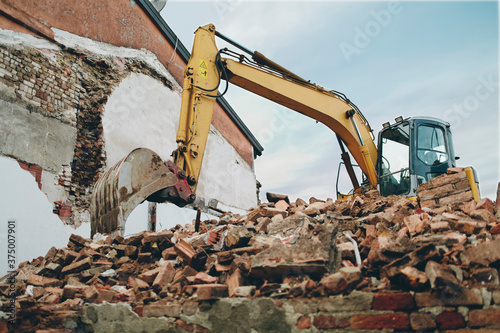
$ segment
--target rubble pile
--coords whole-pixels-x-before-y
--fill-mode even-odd
[[[72,234],[67,247],[61,249],[51,248],[45,256],[21,264],[15,273],[18,328],[26,332],[39,329],[68,327],[68,318],[77,318],[86,304],[117,303],[126,302],[141,317],[171,317],[179,331],[193,331],[180,318],[186,304],[196,304],[202,312],[204,302],[212,302],[222,298],[238,298],[305,299],[314,300],[362,292],[372,295],[368,310],[400,310],[390,315],[380,314],[372,329],[386,328],[423,330],[437,328],[459,328],[468,326],[464,318],[469,318],[469,325],[474,310],[457,319],[454,306],[465,305],[480,308],[485,305],[484,296],[488,292],[493,319],[481,318],[493,327],[500,327],[500,224],[498,207],[489,199],[455,202],[439,207],[420,207],[418,202],[399,196],[381,197],[375,189],[362,195],[342,201],[310,199],[308,203],[301,199],[291,203],[287,196],[268,194],[269,202],[253,208],[246,216],[225,213],[218,220],[194,221],[192,225],[180,226],[158,232],[145,231],[127,238],[96,235],[93,240]],[[350,330],[366,328],[366,313],[326,322],[319,316],[301,315],[294,329],[309,329],[313,324],[316,330],[339,328]],[[1,301],[4,307],[8,304],[9,286],[7,275],[0,282]],[[445,306],[437,316],[414,309],[419,306]],[[196,333],[209,329],[197,324]]]

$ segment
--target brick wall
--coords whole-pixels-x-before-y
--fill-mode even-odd
[[[129,332],[126,327],[131,327],[156,330],[151,318],[160,318],[157,329],[168,327],[173,332],[295,332],[348,332],[370,330],[417,332],[431,331],[450,332],[494,332],[500,330],[500,290],[493,291],[483,289],[465,289],[452,297],[438,292],[409,292],[375,293],[355,291],[350,294],[318,298],[227,298],[211,301],[198,301],[188,300],[181,302],[172,301],[161,304],[149,304],[137,306],[133,309],[140,317],[133,316],[128,305],[110,304],[88,304],[80,319],[82,328],[90,326],[96,331],[118,324],[109,314],[123,313],[119,316],[124,327],[123,332]]]
[[[106,161],[102,131],[102,113],[108,97],[121,80],[132,72],[140,73],[153,77],[161,82],[168,88],[172,89],[173,85],[168,79],[144,62],[135,58],[105,57],[71,48],[57,49],[38,49],[21,45],[0,44],[0,84],[3,88],[0,98],[23,107],[33,113],[55,119],[76,129],[76,142],[72,161],[67,165],[61,165],[60,175],[55,183],[65,189],[66,196],[60,200],[54,200],[54,211],[70,224],[79,223],[72,213],[86,211],[89,206],[89,198],[92,186],[104,169]],[[28,165],[38,165],[40,175],[43,169],[54,173],[54,170],[48,170],[42,161],[23,161]],[[61,209],[60,201],[70,208]],[[49,135],[58,133],[51,133],[50,129],[43,129]],[[58,136],[57,140],[67,140]],[[5,154],[17,159],[15,155]],[[37,180],[41,189],[41,181]]]
[[[78,84],[76,73],[78,69],[78,62],[72,62],[65,58],[63,53],[59,53],[61,62],[49,61],[47,56],[42,51],[34,49],[20,49],[8,47],[0,44],[0,82],[12,88],[17,98],[28,103],[32,106],[32,110],[47,116],[56,118],[75,126],[78,103],[80,96],[84,92],[84,88]]]
[[[448,170],[448,173],[434,178],[427,182],[420,185],[417,189],[417,194],[421,207],[431,207],[441,206],[473,200],[473,195],[469,181],[463,168],[453,168]]]
[[[31,173],[35,179],[36,182],[40,190],[42,189],[42,185],[41,181],[42,173],[43,169],[40,167],[35,165],[27,164],[20,162],[19,161],[19,165],[22,169],[27,171]]]

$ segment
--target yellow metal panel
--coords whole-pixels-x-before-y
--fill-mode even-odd
[[[476,202],[480,200],[480,196],[478,184],[477,180],[475,179],[473,169],[470,167],[465,167],[464,169],[470,185],[473,196],[473,197]]]
[[[196,31],[190,60],[185,69],[179,126],[176,139],[179,146],[178,150],[174,153],[174,161],[176,165],[185,170],[187,175],[196,181],[190,188],[194,192],[200,171],[215,104],[215,96],[218,92],[219,76],[215,62],[216,56],[218,51],[215,42],[215,27],[207,24]]]

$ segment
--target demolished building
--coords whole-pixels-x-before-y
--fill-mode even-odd
[[[149,1],[81,2],[67,0],[58,2],[56,7],[51,1],[6,1],[0,1],[0,156],[13,159],[34,176],[38,186],[64,224],[87,227],[90,217],[88,210],[90,194],[96,181],[102,173],[134,149],[140,147],[151,148],[166,161],[176,146],[175,137],[179,120],[183,72],[190,54]],[[245,209],[257,204],[256,181],[253,166],[254,158],[262,153],[262,147],[224,98],[219,98],[215,108],[203,168],[197,193],[206,205],[213,199],[235,209]]]

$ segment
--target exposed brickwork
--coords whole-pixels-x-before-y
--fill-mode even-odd
[[[409,293],[399,293],[395,294],[375,294],[374,296],[372,308],[376,310],[408,310],[414,308],[414,303],[413,296]]]
[[[343,328],[349,327],[349,322],[348,318],[343,317],[331,316],[319,315],[314,318],[314,326],[319,329],[322,330],[328,329]]]
[[[366,315],[362,314],[353,316],[350,321],[350,328],[358,330],[359,329],[410,329],[409,317],[407,313],[395,312],[396,313],[382,314],[372,314]]]
[[[299,318],[297,321],[297,328],[300,329],[309,329],[311,326],[311,317],[306,315],[304,315],[300,317]]]
[[[471,310],[469,313],[469,325],[472,327],[481,327],[492,326],[500,328],[500,309],[486,309],[484,310]]]
[[[434,178],[429,181],[418,186],[417,191],[417,195],[419,199],[421,207],[433,207],[465,202],[473,200],[473,197],[467,176],[463,168],[451,168],[448,173]]]
[[[19,163],[19,164],[22,169],[27,171],[31,173],[35,179],[35,180],[37,183],[40,190],[42,189],[41,177],[42,175],[43,170],[41,167],[31,164],[27,164],[20,162]]]
[[[463,328],[467,325],[463,317],[460,313],[454,312],[443,312],[436,317],[436,322],[438,326],[438,328],[443,329],[456,329]]]
[[[91,187],[104,169],[106,161],[102,131],[102,118],[103,108],[113,90],[121,80],[132,72],[139,72],[157,79],[172,90],[173,85],[163,76],[143,62],[136,59],[112,57],[105,58],[89,53],[69,48],[57,50],[50,50],[0,44],[0,83],[8,88],[2,94],[2,98],[23,106],[30,111],[56,119],[77,129],[77,137],[72,165],[62,166],[57,184],[65,188],[73,212],[84,211],[88,208]],[[54,203],[54,211],[64,218],[66,223],[74,223],[73,216],[67,208],[60,209],[60,204]],[[42,183],[40,177],[42,170],[30,165],[29,171],[35,175],[40,188]]]

